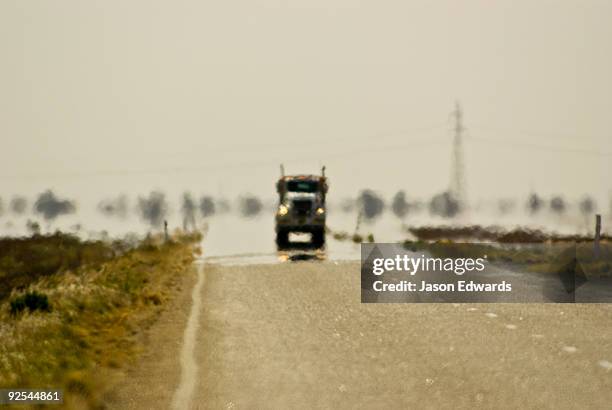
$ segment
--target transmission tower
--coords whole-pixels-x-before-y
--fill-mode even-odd
[[[450,189],[450,193],[458,202],[460,211],[465,209],[466,204],[465,187],[465,182],[463,150],[463,145],[462,140],[465,129],[463,125],[463,114],[459,102],[456,102],[455,109],[452,113],[452,117],[454,118],[454,135],[452,155]]]

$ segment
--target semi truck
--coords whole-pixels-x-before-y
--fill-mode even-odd
[[[321,171],[321,175],[306,174],[298,175],[284,175],[284,169],[281,164],[281,176],[276,185],[279,200],[275,220],[276,242],[279,247],[289,246],[289,233],[310,233],[312,246],[319,248],[324,246],[325,240],[326,216],[327,212],[325,203],[328,185],[324,166]]]

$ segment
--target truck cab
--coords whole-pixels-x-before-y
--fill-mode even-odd
[[[281,176],[276,185],[279,198],[278,208],[276,212],[276,243],[280,247],[289,245],[289,236],[290,232],[301,233],[310,233],[313,247],[322,247],[325,242],[326,210],[325,201],[328,188],[327,179],[324,174],[324,167],[321,175],[301,175]]]

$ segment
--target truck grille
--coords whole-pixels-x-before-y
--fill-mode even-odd
[[[305,200],[301,199],[303,200],[294,200],[293,202],[293,206],[294,212],[298,215],[306,215],[310,213],[312,209],[312,201],[310,200]]]

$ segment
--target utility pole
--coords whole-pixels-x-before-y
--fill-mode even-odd
[[[594,241],[594,252],[595,258],[599,258],[600,253],[600,249],[601,227],[601,215],[597,213],[596,218],[595,234]]]
[[[458,100],[455,105],[455,109],[452,113],[455,122],[454,129],[454,135],[452,156],[451,169],[450,193],[454,199],[458,201],[460,211],[464,210],[466,205],[464,171],[463,148],[462,140],[463,138],[463,133],[465,129],[463,125],[463,115],[461,107]]]

